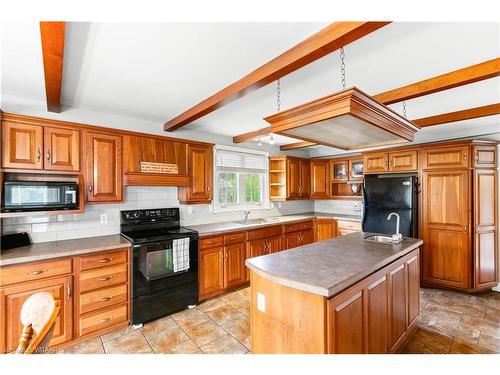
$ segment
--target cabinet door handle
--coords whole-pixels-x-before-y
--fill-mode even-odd
[[[476,153],[475,158],[476,162],[477,161],[479,160],[479,156],[478,153]]]
[[[97,281],[107,281],[113,279],[113,276],[103,276],[105,277],[98,278]]]
[[[50,150],[51,149],[47,150],[46,157],[47,161],[50,161]]]
[[[393,161],[391,159],[389,162],[390,167],[391,166],[393,165]]]
[[[465,225],[464,228],[464,232],[467,232],[467,225]]]
[[[102,258],[104,259],[100,259],[99,258],[98,263],[107,263],[113,260],[111,259],[113,258]]]
[[[207,241],[207,243],[211,245],[216,243],[214,242],[216,241],[211,240],[213,241]]]
[[[464,161],[467,161],[467,154],[465,154],[464,157]]]
[[[110,296],[106,296],[108,297],[103,297],[98,299],[98,302],[105,302],[109,301],[114,297]]]
[[[97,321],[98,324],[101,324],[106,322],[114,318],[112,317],[114,316],[111,316],[107,317],[103,319]]]
[[[40,161],[41,155],[40,148],[38,148],[37,153],[37,161]]]
[[[220,256],[221,260],[225,259],[224,258],[224,253],[222,252],[221,251]]]
[[[70,299],[72,295],[72,290],[70,284],[69,286],[68,284],[67,289],[68,300],[70,300]]]
[[[47,269],[43,270],[32,271],[25,274],[29,276],[34,276],[39,275],[43,273],[47,272]]]
[[[89,185],[88,187],[88,191],[91,192],[92,192],[93,188],[92,185]]]

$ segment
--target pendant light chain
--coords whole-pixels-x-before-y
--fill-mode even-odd
[[[340,64],[341,72],[341,79],[342,87],[344,90],[346,86],[345,71],[345,64],[344,60],[345,56],[345,52],[343,47],[340,48],[340,52],[341,66]]]
[[[403,114],[406,119],[407,119],[407,112],[406,105],[406,101],[403,101],[402,104],[403,110]]]
[[[280,99],[280,79],[278,79],[277,82],[277,112],[280,112],[280,108],[281,104]]]

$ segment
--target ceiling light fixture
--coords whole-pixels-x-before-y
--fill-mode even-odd
[[[355,87],[346,89],[345,68],[345,49],[340,48],[342,91],[324,97],[280,112],[280,85],[278,79],[277,84],[278,112],[263,119],[271,125],[272,133],[279,134],[344,150],[350,150],[413,141],[414,135],[420,128],[416,125],[388,107],[376,101],[372,97]]]
[[[262,146],[261,138],[259,135],[258,142],[258,146]]]
[[[274,145],[275,143],[275,141],[272,132],[270,135],[269,144]]]

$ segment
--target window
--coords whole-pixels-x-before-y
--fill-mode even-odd
[[[214,212],[243,210],[255,208],[269,208],[267,180],[268,168],[268,160],[267,153],[224,146],[216,146],[215,153],[215,189]]]

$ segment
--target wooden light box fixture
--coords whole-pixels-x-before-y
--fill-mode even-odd
[[[263,119],[272,125],[270,130],[274,133],[345,150],[350,150],[413,141],[414,135],[420,128],[388,107],[378,102],[368,95],[355,87],[353,87],[272,115]]]

